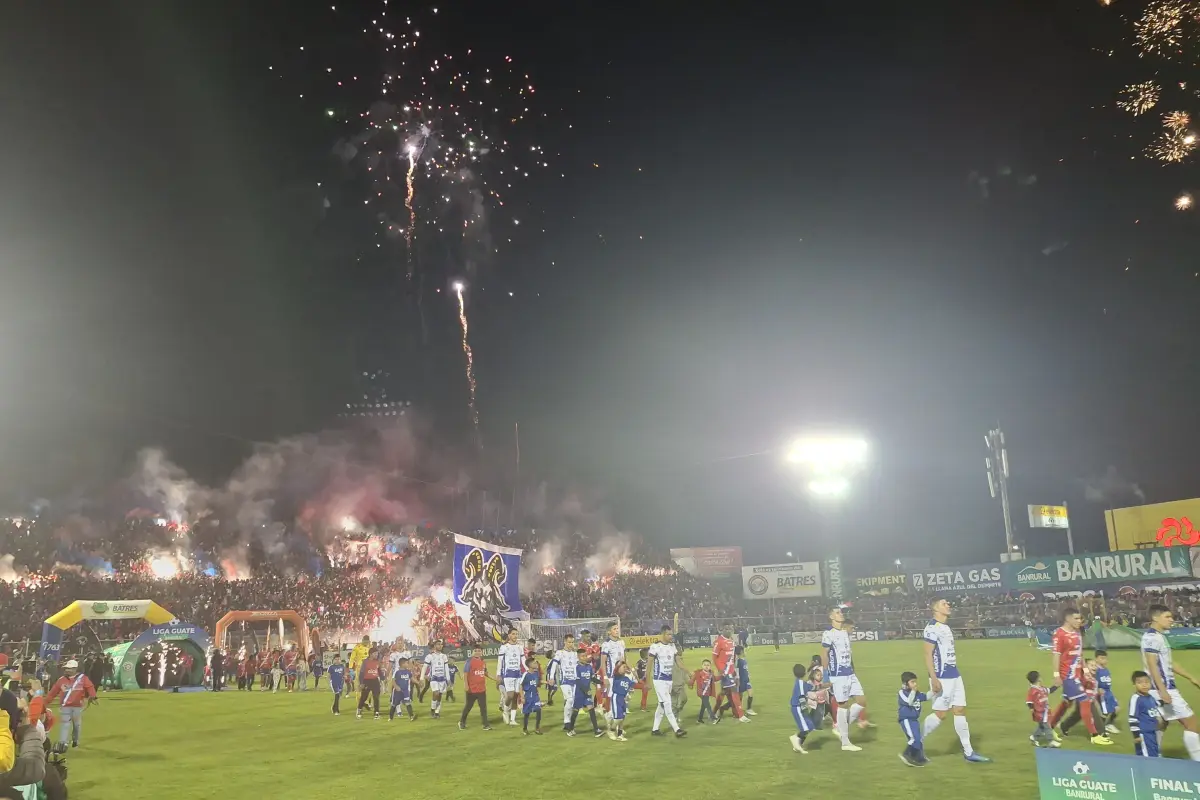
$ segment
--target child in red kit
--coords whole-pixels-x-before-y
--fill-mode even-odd
[[[1038,726],[1029,738],[1035,747],[1048,746],[1055,749],[1060,746],[1049,723],[1049,695],[1058,687],[1045,688],[1040,681],[1040,674],[1036,671],[1032,671],[1027,674],[1029,686],[1026,698],[1026,705],[1030,708],[1033,720]]]
[[[710,720],[715,723],[716,717],[710,700],[717,695],[715,678],[710,661],[706,659],[702,663],[701,668],[694,673],[689,681],[689,686],[694,686],[697,696],[702,701],[697,720],[698,725],[703,723],[706,710]]]

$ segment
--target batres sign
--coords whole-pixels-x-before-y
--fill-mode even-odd
[[[804,598],[823,596],[819,562],[800,562],[796,563],[751,566],[742,568],[743,595],[746,599]]]

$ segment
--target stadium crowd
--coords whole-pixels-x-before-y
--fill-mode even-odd
[[[0,638],[38,640],[44,619],[76,600],[153,599],[176,615],[209,630],[230,609],[293,609],[324,632],[371,631],[389,606],[428,593],[432,586],[449,583],[454,533],[425,527],[406,531],[398,548],[367,551],[366,540],[341,540],[314,556],[290,552],[239,570],[227,565],[202,571],[174,568],[166,575],[152,568],[152,554],[180,550],[181,530],[139,518],[115,527],[107,537],[89,527],[88,536],[23,520],[0,525]],[[572,618],[621,617],[627,633],[651,633],[678,614],[682,632],[714,633],[728,620],[754,630],[822,630],[825,626],[827,599],[777,601],[772,617],[764,617],[761,601],[752,608],[733,588],[695,577],[675,568],[664,554],[656,553],[627,536],[618,542],[596,541],[584,535],[505,530],[478,534],[484,539],[524,549],[521,580],[524,607],[533,618]],[[998,593],[956,596],[955,624],[967,628],[1055,625],[1060,600]],[[928,596],[893,594],[853,598],[855,618],[861,628],[885,631],[892,635],[915,635],[927,621]],[[1150,602],[1162,602],[1163,594],[1145,593],[1080,599],[1083,615],[1124,624],[1142,619]],[[1180,622],[1200,622],[1200,594],[1172,592],[1165,598]],[[130,638],[145,626],[139,621],[111,621],[96,636],[105,639]],[[220,553],[221,544],[208,540],[214,533],[186,530],[186,545]],[[430,619],[451,616],[444,601],[421,610]],[[337,553],[354,553],[361,544],[363,559],[337,557]]]

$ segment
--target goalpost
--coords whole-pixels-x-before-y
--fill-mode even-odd
[[[591,632],[593,641],[602,642],[606,628],[612,623],[620,624],[620,618],[616,616],[582,619],[535,619],[529,621],[532,636],[537,642],[537,649],[542,652],[559,648],[566,634],[571,633],[578,639],[583,629]]]

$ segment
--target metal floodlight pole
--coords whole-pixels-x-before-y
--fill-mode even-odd
[[[1004,434],[1000,427],[989,431],[985,436],[985,443],[990,454],[985,459],[990,494],[994,498],[999,494],[1004,521],[1006,541],[1006,552],[1010,558],[1014,548],[1012,522],[1008,488],[1009,466]]]

